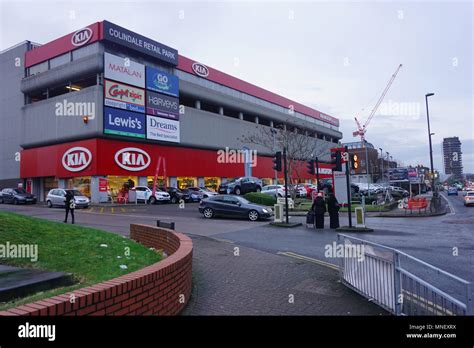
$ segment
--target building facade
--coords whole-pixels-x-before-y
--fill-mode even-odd
[[[240,161],[219,161],[219,151],[255,150],[258,155],[251,166],[252,174],[270,183],[274,177],[272,158],[275,150],[258,144],[246,144],[242,139],[242,135],[257,134],[267,128],[291,129],[313,142],[315,148],[324,149],[321,162],[330,162],[329,148],[336,147],[342,135],[339,131],[339,121],[333,117],[268,91],[178,54],[177,50],[109,22],[98,22],[43,45],[26,42],[0,53],[2,97],[1,101],[2,133],[0,188],[21,182],[42,201],[50,189],[57,187],[78,188],[96,202],[106,201],[127,185],[148,185],[157,175],[160,184],[183,188],[189,186],[206,186],[215,189],[223,180],[244,175],[244,164]],[[309,181],[314,179],[305,173],[301,180]],[[323,163],[322,167],[331,167]]]
[[[453,177],[458,179],[463,177],[462,153],[461,148],[461,143],[458,137],[443,138],[443,162],[445,174],[449,175],[453,175]]]

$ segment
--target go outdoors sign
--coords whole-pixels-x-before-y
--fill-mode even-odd
[[[178,65],[178,54],[177,50],[162,44],[114,24],[104,20],[103,25],[103,33],[104,39],[140,52],[152,56],[170,64],[174,66]]]
[[[146,66],[146,88],[153,91],[162,93],[177,97],[179,96],[179,79],[175,76],[161,70]]]

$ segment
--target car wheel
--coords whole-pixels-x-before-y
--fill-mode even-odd
[[[250,221],[257,221],[259,217],[259,215],[257,211],[255,210],[250,210],[248,214],[248,217]]]
[[[214,216],[214,212],[213,209],[209,208],[205,208],[203,211],[203,214],[205,218],[210,219]]]
[[[260,193],[261,192],[261,188],[259,187],[257,187],[256,190],[257,193]]]
[[[150,197],[149,202],[151,204],[155,204],[156,202],[156,198],[154,197]]]
[[[176,202],[178,201],[176,196],[173,196],[171,199],[171,203],[174,204],[178,203]]]
[[[240,187],[236,187],[234,191],[236,195],[240,195],[241,194],[241,190]]]

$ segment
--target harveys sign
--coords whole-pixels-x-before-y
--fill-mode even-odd
[[[84,170],[91,163],[92,159],[92,154],[87,148],[83,147],[74,147],[67,150],[63,155],[62,160],[62,164],[65,169],[71,172],[78,172]]]
[[[145,169],[149,166],[151,162],[151,158],[148,153],[141,149],[132,147],[128,147],[120,150],[116,152],[115,157],[115,161],[117,165],[126,170],[131,171],[140,171]]]
[[[195,74],[201,77],[208,77],[209,75],[209,68],[204,65],[200,63],[195,62],[192,64],[192,68]]]
[[[81,46],[89,42],[92,37],[93,33],[91,29],[86,27],[77,31],[72,35],[71,40],[71,44],[76,47]]]

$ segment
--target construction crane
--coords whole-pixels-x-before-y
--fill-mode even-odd
[[[397,75],[399,71],[402,66],[402,64],[400,64],[392,76],[379,99],[374,107],[371,112],[364,125],[362,127],[356,116],[355,119],[358,129],[352,133],[354,137],[360,136],[361,140],[361,143],[362,147],[365,147],[365,134],[367,130],[367,128],[369,124],[379,107]]]

